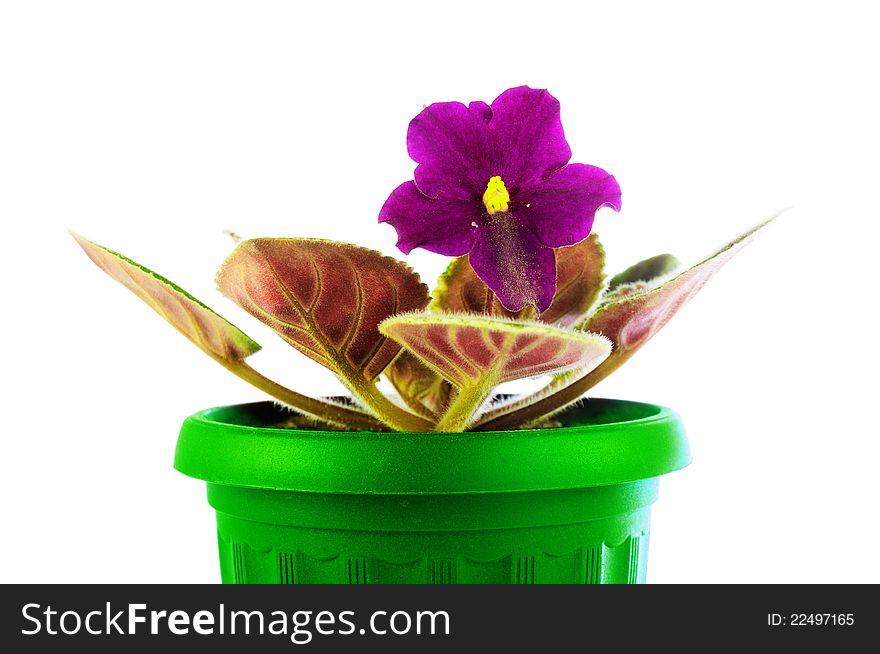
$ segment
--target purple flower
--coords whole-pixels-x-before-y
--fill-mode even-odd
[[[483,102],[431,104],[410,122],[407,137],[408,154],[417,163],[414,178],[395,189],[380,211],[379,221],[391,223],[398,233],[398,247],[406,254],[418,246],[449,257],[469,254],[471,266],[507,309],[515,311],[532,304],[541,312],[551,304],[556,285],[555,248],[574,244],[589,236],[596,210],[606,205],[620,211],[620,189],[614,177],[598,167],[568,163],[572,154],[561,127],[559,102],[546,91],[522,86],[505,91],[489,106]]]

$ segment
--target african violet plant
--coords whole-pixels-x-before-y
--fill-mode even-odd
[[[761,227],[755,228],[695,266],[673,277],[679,263],[669,254],[645,260],[606,281],[603,249],[591,228],[596,211],[604,206],[620,210],[621,192],[614,177],[598,167],[569,163],[571,155],[560,121],[560,105],[547,91],[522,87],[506,90],[491,104],[432,103],[410,122],[407,138],[408,153],[417,164],[413,180],[396,187],[380,211],[379,220],[395,227],[403,253],[419,247],[454,258],[431,294],[407,264],[350,243],[300,238],[259,238],[240,242],[215,277],[220,291],[271,328],[294,348],[334,372],[351,393],[351,401],[310,398],[263,376],[245,361],[261,347],[221,316],[163,277],[119,254],[74,234],[78,242],[99,267],[131,290],[217,362],[296,411],[289,426],[314,426],[346,430],[459,431],[541,427],[636,353]],[[550,382],[539,392],[510,400],[494,401],[495,386],[507,381],[550,374]],[[376,382],[384,373],[397,396],[383,394]]]

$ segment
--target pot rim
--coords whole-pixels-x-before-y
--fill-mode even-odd
[[[266,426],[269,416],[280,416],[285,409],[270,401],[216,407],[192,414],[182,425],[175,454],[174,467],[183,474],[215,484],[287,491],[326,493],[403,495],[548,491],[611,485],[651,478],[683,468],[692,461],[681,418],[664,406],[623,400],[591,398],[557,416],[567,425],[560,428],[455,433],[353,432],[290,429]]]

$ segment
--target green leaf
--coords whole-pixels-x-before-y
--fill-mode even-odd
[[[215,359],[222,361],[233,361],[242,360],[259,350],[260,346],[232,324],[175,284],[145,267],[120,254],[88,240],[72,232],[74,238],[96,265],[111,277],[125,286],[164,318],[191,341]]]
[[[696,265],[661,285],[600,306],[598,310],[579,327],[585,331],[604,335],[614,343],[614,349],[610,356],[594,369],[573,380],[560,377],[554,380],[548,388],[520,401],[507,413],[493,415],[478,425],[481,430],[509,429],[532,423],[544,416],[550,416],[577,400],[587,391],[618,368],[651,338],[692,298],[699,292],[712,276],[759,233],[761,229],[771,222],[772,218],[745,233]]]
[[[646,283],[670,274],[680,267],[680,263],[677,258],[670,254],[662,254],[641,261],[628,268],[615,276],[609,281],[608,292],[613,292],[620,287],[636,283]]]
[[[423,313],[397,316],[384,321],[379,327],[382,332],[401,344],[424,364],[456,386],[459,392],[438,425],[437,430],[454,431],[465,429],[497,384],[521,378],[574,369],[592,369],[609,355],[611,343],[603,337],[549,326],[535,322],[514,322],[507,319]]]
[[[638,281],[638,282],[625,283],[617,286],[612,290],[602,295],[597,311],[604,305],[616,302],[633,295],[644,293],[651,289],[651,285],[649,282]]]
[[[334,372],[382,421],[396,429],[407,431],[424,431],[433,427],[427,420],[413,415],[390,401],[378,391],[373,381],[400,352],[400,345],[381,334],[376,326],[383,320],[398,313],[424,309],[429,301],[427,288],[408,266],[378,252],[345,243],[311,239],[261,239],[242,241],[224,263],[216,277],[220,290],[247,311],[265,323],[296,349]]]
[[[573,325],[585,316],[600,295],[604,284],[604,251],[596,235],[592,234],[586,239],[575,245],[556,249],[557,289],[552,303],[538,318],[542,322],[564,326]],[[466,255],[453,260],[438,282],[430,309],[436,312],[456,314],[460,313],[489,315],[507,318],[523,317],[504,308],[494,294],[477,276],[470,265]]]

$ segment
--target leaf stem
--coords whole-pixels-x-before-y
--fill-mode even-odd
[[[474,415],[488,398],[494,387],[495,383],[486,383],[478,385],[460,389],[458,393],[434,429],[439,432],[461,432],[466,430],[471,423]]]
[[[530,398],[524,398],[525,406],[520,403],[511,404],[508,408],[519,407],[504,413],[504,406],[498,409],[499,414],[475,425],[475,431],[494,431],[518,428],[545,417],[550,417],[579,399],[583,394],[602,380],[617,368],[623,361],[619,358],[613,360],[609,358],[594,369],[548,395],[545,395],[547,389],[538,392]]]
[[[540,400],[557,392],[579,378],[575,376],[581,371],[573,371],[565,376],[561,375],[555,376],[552,380],[539,390],[524,396],[514,397],[499,403],[480,416],[473,428],[475,430],[481,430],[483,425],[494,421],[498,419],[535,404]],[[524,427],[524,422],[517,426]]]
[[[264,376],[242,360],[231,361],[218,359],[219,363],[238,376],[283,403],[322,422],[353,429],[369,431],[385,431],[386,429],[382,422],[364,412],[357,409],[300,394]]]
[[[394,388],[398,391],[398,396],[411,412],[428,420],[436,423],[439,418],[439,416],[419,401],[403,393],[398,389]]]
[[[342,381],[374,412],[379,420],[396,430],[406,432],[427,432],[434,430],[434,424],[430,421],[413,413],[394,403],[379,390],[374,382],[370,382],[356,374],[341,376]]]
[[[516,340],[513,335],[508,334],[499,348],[496,362],[480,376],[478,383],[467,387],[460,387],[459,391],[436,426],[434,431],[449,432],[462,432],[472,424],[475,414],[489,397],[500,379],[503,366]]]

